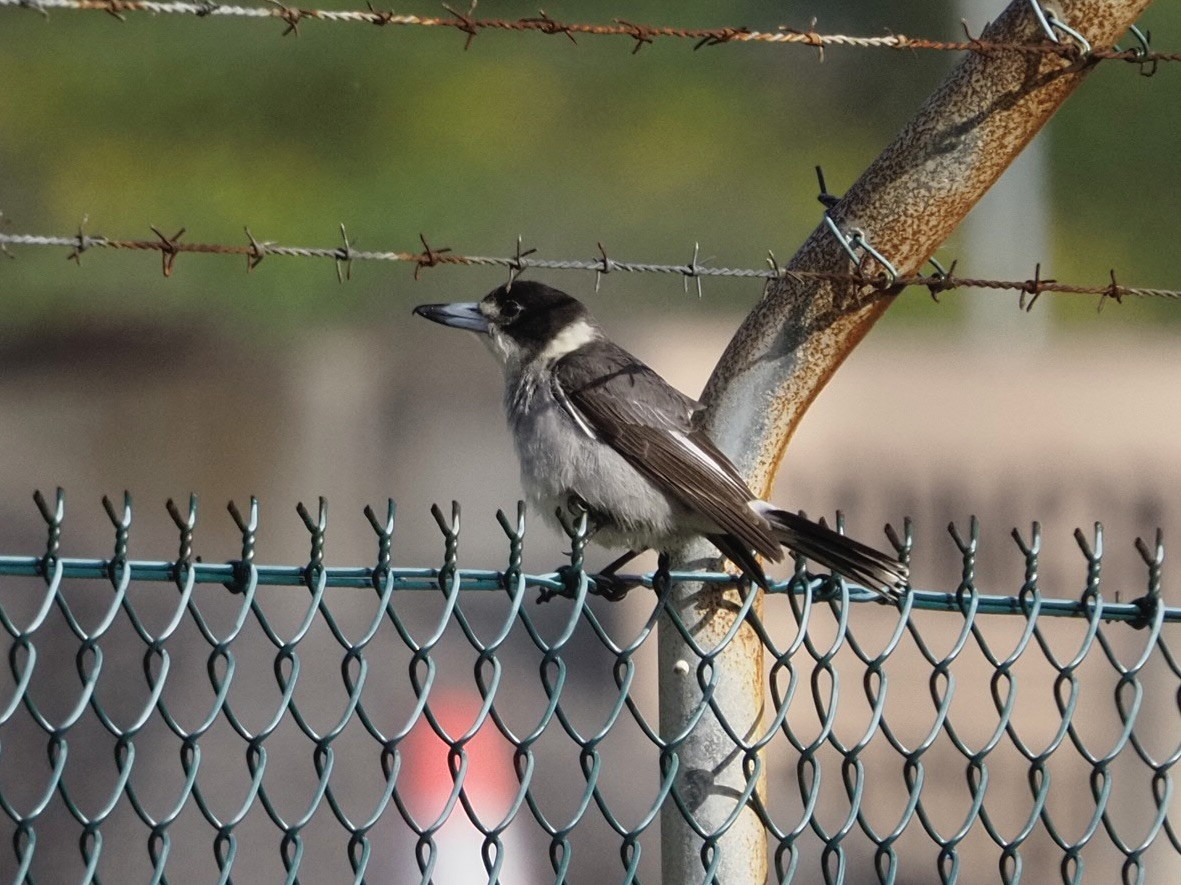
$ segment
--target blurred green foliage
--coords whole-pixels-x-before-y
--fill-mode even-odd
[[[189,239],[244,243],[244,224],[259,238],[300,245],[335,245],[339,221],[361,248],[416,249],[420,231],[434,244],[481,254],[509,254],[518,234],[547,257],[590,257],[598,240],[617,258],[687,261],[694,241],[719,264],[758,266],[769,248],[785,260],[820,219],[812,166],[823,163],[833,191],[850,184],[957,60],[951,54],[829,48],[822,64],[811,49],[757,45],[725,45],[694,52],[689,42],[660,41],[634,54],[625,39],[488,33],[463,51],[463,35],[452,31],[302,22],[299,34],[281,37],[284,23],[129,14],[125,23],[99,13],[55,12],[47,20],[26,9],[0,9],[0,206],[14,232],[65,233],[89,215],[88,232],[124,237],[187,226]],[[1177,141],[1181,126],[1181,65],[1163,65],[1154,79],[1139,78],[1134,65],[1102,64],[1051,125],[1053,254],[1046,257],[1045,275],[1101,285],[1114,266],[1127,284],[1181,287],[1172,259],[1181,194]],[[414,285],[408,266],[359,266],[352,284],[338,287],[331,264],[271,259],[247,278],[240,259],[180,256],[173,279],[164,281],[145,256],[108,253],[84,256],[81,272],[55,252],[27,249],[0,267],[9,328],[124,313],[168,323],[213,322],[273,327],[381,314],[410,304],[444,283],[475,295],[501,275],[467,270],[427,271],[442,278]],[[550,16],[583,21],[627,20],[688,26],[806,27],[815,13],[818,30],[864,34],[900,32],[955,40],[961,33],[954,8],[918,3],[750,3],[547,3]],[[1165,50],[1181,47],[1181,6],[1160,2],[1143,21]],[[952,295],[940,307],[914,292],[891,311],[894,323],[957,318]],[[679,279],[618,282],[655,308],[686,303]],[[705,308],[754,300],[757,282],[710,283]],[[484,1],[478,14],[511,18],[537,14],[534,4]],[[1181,316],[1175,305],[1125,307],[1120,316],[1160,321]],[[1059,297],[1050,310],[1091,315],[1095,302]],[[435,14],[439,7],[426,2],[395,11]],[[971,272],[971,255],[960,255],[960,271]],[[1030,277],[1032,268],[1013,267],[1013,277]],[[569,287],[588,292],[589,276]]]

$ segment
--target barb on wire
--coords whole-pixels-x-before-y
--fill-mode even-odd
[[[592,272],[596,278],[596,292],[603,275],[613,272],[673,274],[700,285],[703,277],[811,280],[854,285],[883,290],[899,287],[923,287],[934,297],[943,292],[967,288],[1016,291],[1020,293],[1019,308],[1028,311],[1043,292],[1100,295],[1100,306],[1108,299],[1121,303],[1125,297],[1181,300],[1181,290],[1124,286],[1118,283],[1113,270],[1110,283],[1100,286],[1079,285],[1042,278],[1039,263],[1032,279],[1006,281],[955,276],[956,262],[946,271],[936,261],[931,274],[867,276],[859,272],[852,273],[799,270],[780,265],[769,250],[766,268],[719,267],[701,263],[698,243],[688,264],[667,264],[621,260],[609,256],[603,243],[598,243],[598,257],[586,259],[549,259],[536,257],[536,248],[523,249],[520,237],[511,256],[484,256],[461,254],[449,247],[435,248],[420,234],[421,252],[361,250],[352,246],[342,225],[343,245],[331,247],[299,247],[258,240],[246,229],[248,243],[239,245],[180,241],[184,228],[169,239],[153,226],[157,239],[132,240],[85,234],[81,228],[75,235],[41,235],[0,232],[0,252],[10,246],[70,248],[69,258],[77,261],[83,251],[102,249],[160,252],[165,276],[170,276],[176,256],[182,253],[246,256],[248,272],[268,256],[332,260],[341,281],[349,280],[354,261],[402,262],[414,265],[415,280],[424,269],[442,265],[499,267],[509,271],[511,281],[530,269]],[[855,251],[868,246],[863,239],[849,238],[849,246]],[[875,259],[888,268],[888,263],[875,254]]]
[[[26,8],[47,15],[50,10],[99,11],[123,20],[130,13],[185,15],[203,18],[277,19],[285,25],[282,34],[299,33],[299,25],[309,21],[452,29],[464,35],[465,50],[477,35],[490,31],[563,35],[576,44],[576,36],[625,37],[633,42],[633,53],[659,39],[691,41],[696,49],[734,43],[755,43],[816,48],[822,61],[825,47],[881,48],[896,50],[922,50],[990,54],[1005,52],[1075,58],[1081,54],[1096,60],[1119,60],[1139,65],[1163,61],[1181,61],[1181,53],[1148,51],[1144,46],[1133,49],[1090,49],[1083,36],[1032,0],[1034,12],[1040,16],[1049,39],[1036,43],[992,42],[969,36],[963,41],[935,40],[896,33],[874,36],[817,33],[815,19],[806,30],[783,26],[765,32],[744,27],[692,28],[646,25],[622,19],[603,24],[558,21],[542,11],[538,16],[513,19],[475,18],[475,3],[465,13],[444,5],[447,16],[424,16],[400,14],[375,8],[369,1],[366,9],[334,10],[293,7],[278,0],[266,0],[271,5],[224,5],[208,0],[0,0],[0,8]],[[1066,43],[1058,40],[1059,33],[1071,38]]]

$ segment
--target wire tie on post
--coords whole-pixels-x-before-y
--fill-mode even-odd
[[[839,203],[842,198],[828,192],[822,166],[816,164],[815,169],[818,182],[819,192],[816,199],[827,209],[831,209]]]
[[[391,568],[391,558],[392,540],[396,511],[396,504],[392,498],[387,498],[387,514],[384,524],[378,520],[372,508],[367,504],[364,509],[364,514],[378,537],[378,558],[372,574],[372,585],[380,594]]]
[[[938,279],[946,279],[950,274],[937,259],[933,256],[928,259],[928,262],[934,269],[931,275]],[[953,269],[956,263],[953,260]]]
[[[234,501],[229,501],[226,507],[242,536],[242,551],[241,558],[232,564],[234,571],[234,579],[223,586],[235,593],[245,593],[248,586],[255,553],[256,534],[258,525],[259,502],[256,496],[250,496],[249,520],[243,517]]]
[[[849,242],[855,248],[860,248],[871,256],[883,267],[886,277],[886,287],[893,286],[898,278],[897,270],[891,262],[869,242],[861,228],[851,228]]]
[[[933,301],[939,303],[938,294],[954,288],[953,276],[959,259],[953,261],[949,270],[945,268],[932,256],[928,261],[935,268],[926,285]]]
[[[885,275],[885,287],[893,286],[897,279],[897,272],[894,266],[883,254],[870,244],[863,231],[859,228],[851,228],[848,235],[841,231],[840,227],[827,211],[823,217],[826,225],[859,270],[864,255],[857,254],[858,249],[874,258],[882,267]]]
[[[173,579],[179,586],[183,586],[193,563],[193,538],[197,514],[197,496],[191,493],[187,518],[183,516],[172,498],[167,499],[166,508],[180,534],[178,553],[173,569]]]
[[[898,276],[896,268],[882,253],[872,246],[860,228],[851,228],[847,236],[829,213],[840,202],[840,198],[828,192],[822,166],[818,165],[815,168],[820,192],[817,196],[818,201],[826,207],[824,222],[854,263],[859,272],[863,255],[859,256],[855,250],[859,248],[872,257],[881,265],[885,273],[885,287],[894,286]]]
[[[1139,45],[1133,50],[1133,61],[1140,65],[1140,76],[1153,77],[1157,72],[1159,60],[1155,58],[1149,58],[1150,51],[1151,31],[1143,32],[1134,24],[1128,28],[1137,40]],[[1120,47],[1116,46],[1117,52]]]
[[[1090,55],[1092,48],[1088,40],[1078,31],[1059,19],[1053,11],[1043,7],[1040,0],[1030,0],[1030,5],[1033,13],[1043,32],[1050,41],[1060,45],[1059,32],[1071,38],[1077,45],[1081,58]]]
[[[198,18],[210,16],[222,5],[212,0],[196,0],[196,5],[198,8],[195,14]]]
[[[1058,38],[1045,13],[1041,5],[1040,0],[1030,0],[1030,6],[1036,20],[1047,38],[1052,42],[1059,42]]]
[[[129,531],[132,517],[132,500],[129,492],[125,490],[122,512],[118,513],[109,497],[104,495],[102,499],[103,506],[115,530],[115,540],[112,558],[107,565],[108,576],[114,586],[118,588],[123,571],[127,567]]]
[[[318,500],[318,512],[317,519],[313,520],[305,505],[301,502],[297,503],[296,508],[297,512],[311,536],[311,543],[309,560],[303,571],[303,578],[308,589],[314,593],[316,589],[316,584],[324,568],[324,551],[327,522],[327,500],[321,495]]]

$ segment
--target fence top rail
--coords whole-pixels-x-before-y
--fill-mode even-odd
[[[1044,597],[1036,590],[1014,596],[981,593],[977,587],[961,591],[908,590],[902,603],[907,609],[964,612],[970,607],[982,614],[1028,615],[1036,609],[1041,616],[1095,618],[1106,621],[1142,623],[1153,615],[1146,609],[1146,597],[1129,602],[1110,602],[1094,596],[1073,599]],[[44,557],[0,555],[0,577],[41,577],[49,581],[86,579],[107,580],[128,570],[130,581],[175,582],[180,568],[191,569],[194,584],[220,584],[231,587],[241,579],[241,561],[220,563],[137,560],[120,561],[94,558],[60,558],[47,568]],[[413,567],[322,566],[322,579],[326,587],[362,589],[392,581],[394,592],[438,590],[440,576],[447,568]],[[879,596],[855,584],[835,583],[826,576],[803,575],[784,581],[771,581],[769,593],[815,593],[819,599],[840,599],[844,585],[850,602],[881,601]],[[307,587],[308,566],[261,564],[248,566],[258,586]],[[491,569],[457,569],[458,586],[461,591],[501,590],[512,577],[508,572]],[[569,579],[556,571],[520,575],[526,586],[561,594]],[[672,572],[667,573],[670,581],[694,581],[712,584],[734,584],[736,576],[723,572]],[[662,581],[661,572],[617,576],[623,583],[651,589]],[[1164,623],[1181,623],[1181,606],[1162,605],[1161,618]]]

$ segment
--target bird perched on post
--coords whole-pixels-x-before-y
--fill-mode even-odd
[[[441,324],[478,333],[502,365],[505,378],[504,404],[527,495],[550,520],[586,512],[596,543],[630,550],[607,569],[607,575],[646,548],[666,551],[696,536],[705,536],[752,580],[766,588],[766,577],[757,556],[781,562],[784,546],[894,601],[907,580],[907,567],[895,558],[803,517],[776,507],[753,494],[736,468],[694,421],[702,406],[675,389],[644,363],[611,341],[581,302],[567,294],[538,282],[520,280],[494,290],[478,303],[427,304],[416,307],[414,313]]]

